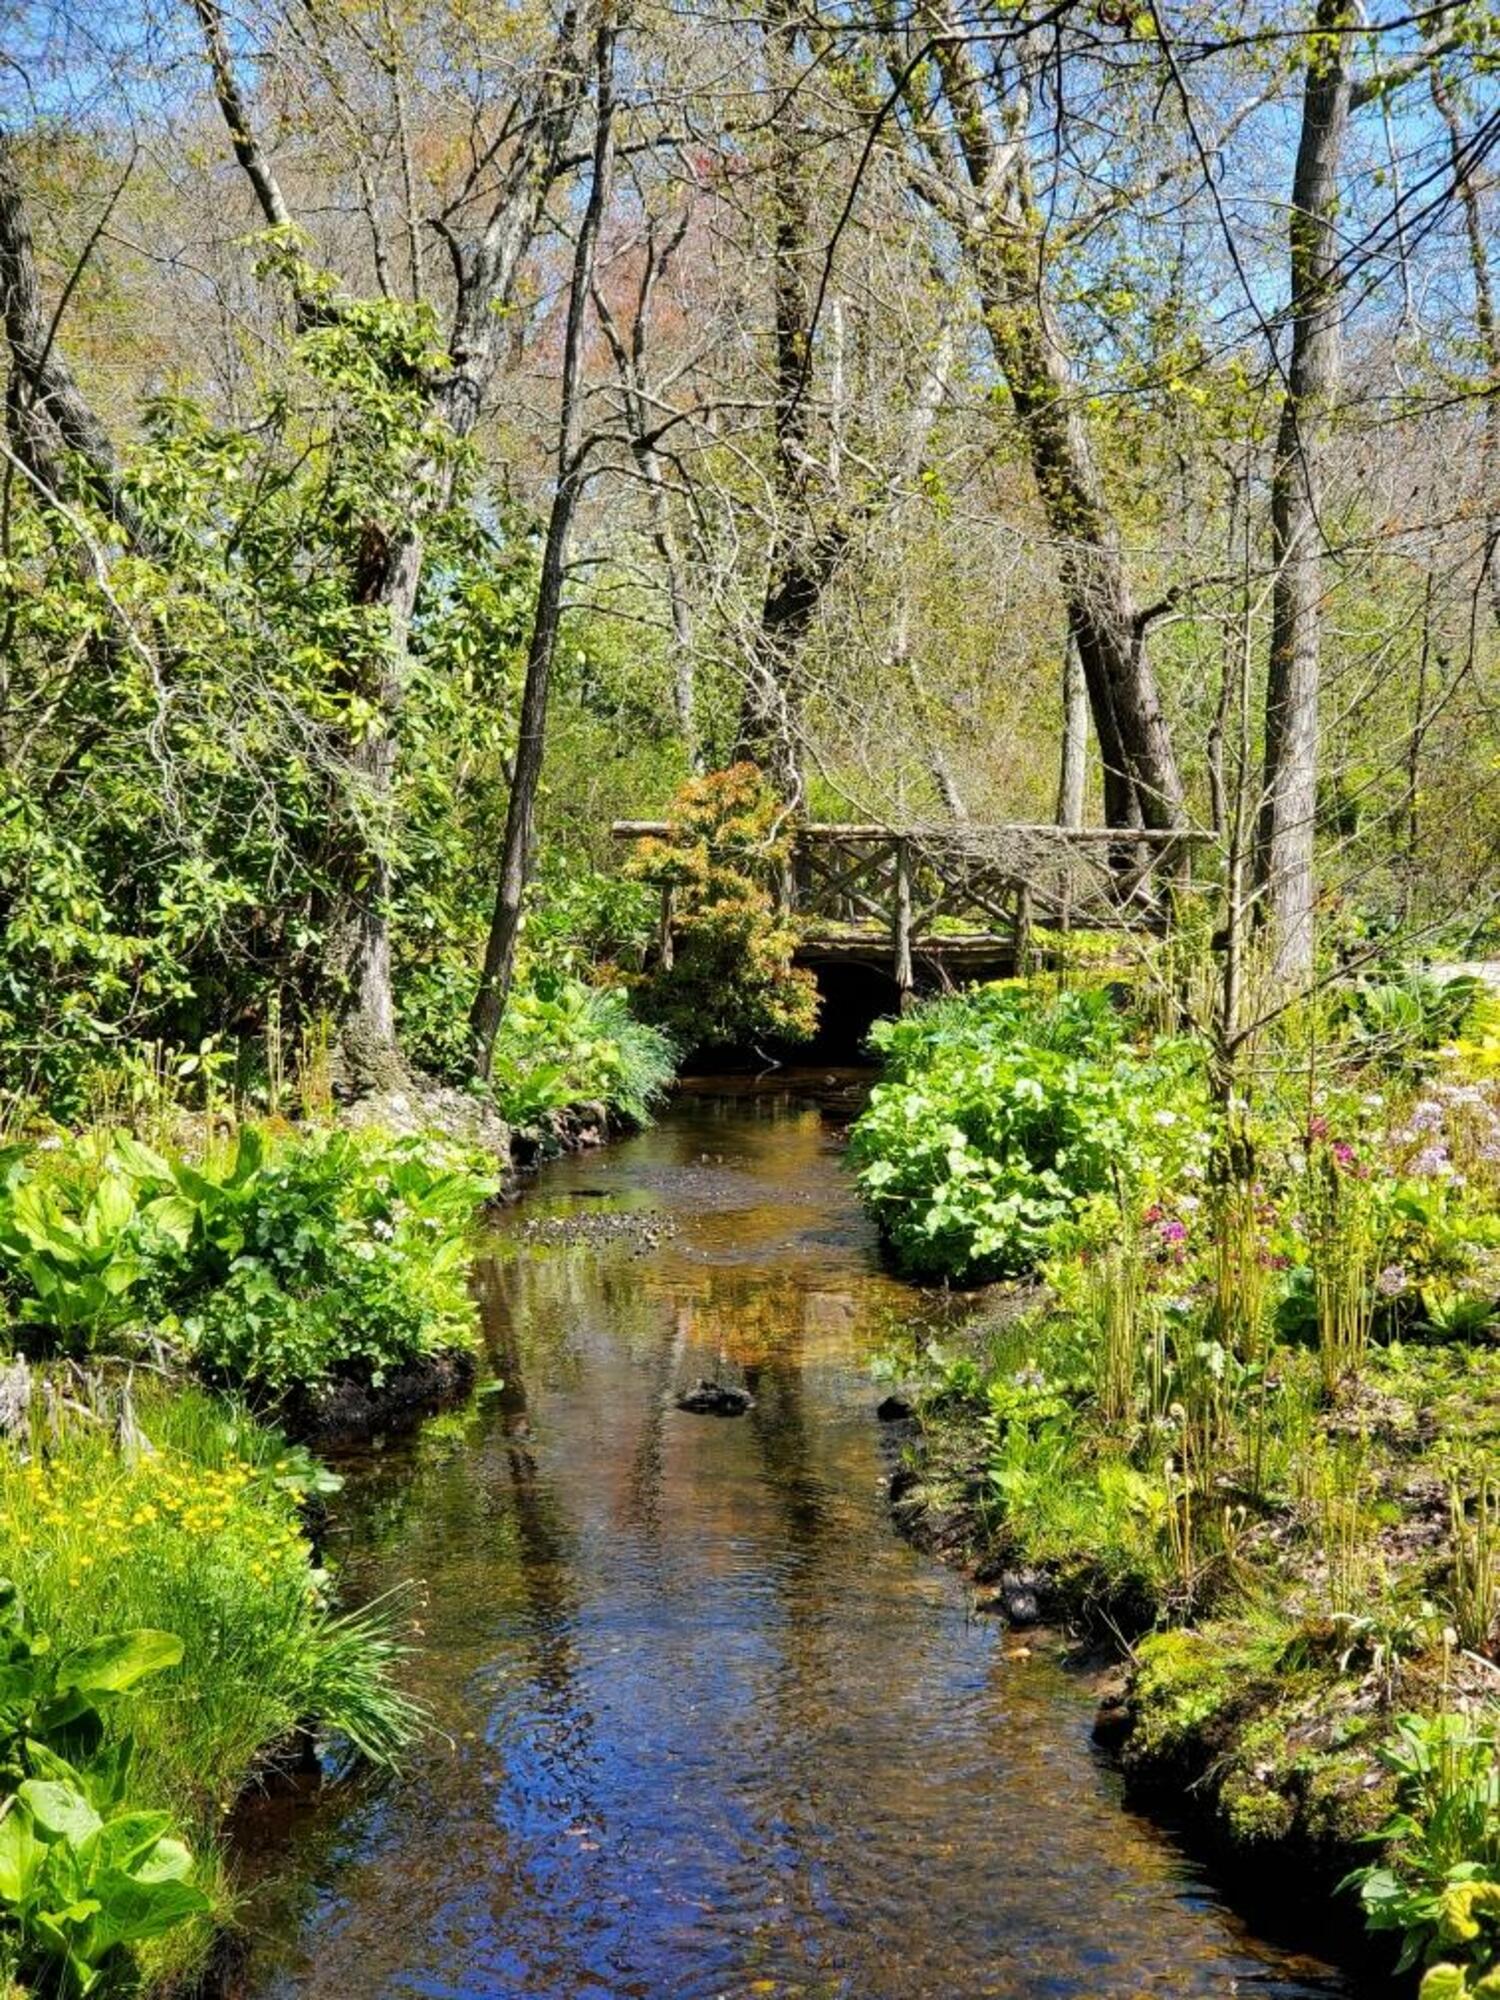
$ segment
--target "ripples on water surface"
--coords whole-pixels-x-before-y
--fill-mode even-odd
[[[867,1352],[912,1298],[884,1276],[838,1165],[838,1138],[805,1100],[782,1092],[687,1098],[655,1132],[548,1169],[478,1268],[487,1341],[504,1388],[351,1471],[332,1546],[357,1597],[416,1576],[426,1588],[419,1686],[449,1741],[428,1746],[403,1782],[265,1810],[274,1877],[252,1903],[254,1999],[734,1999],[933,2000],[1350,1995],[1327,1971],[1252,1941],[1216,1903],[1169,1844],[1120,1808],[1115,1780],[1090,1749],[1088,1694],[1050,1658],[1013,1659],[995,1623],[969,1619],[963,1586],[899,1542],[888,1525]],[[655,1246],[619,1232],[599,1244],[525,1247],[521,1231],[532,1218],[616,1210],[663,1211],[678,1229]],[[729,1422],[675,1412],[673,1387],[721,1369],[754,1384],[755,1412]]]

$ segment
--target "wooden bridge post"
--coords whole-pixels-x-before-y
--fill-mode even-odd
[[[896,841],[893,928],[893,961],[899,1008],[904,1012],[910,1006],[914,989],[911,943],[912,929],[912,887],[909,842],[902,836]]]
[[[658,966],[664,972],[672,971],[674,960],[673,927],[675,912],[675,885],[666,882],[662,887],[658,929]]]
[[[1018,977],[1028,977],[1030,968],[1033,909],[1032,887],[1028,878],[1018,878],[1017,891],[1016,934],[1016,960]]]

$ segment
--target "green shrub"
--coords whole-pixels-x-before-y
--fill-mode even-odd
[[[1421,1987],[1426,1998],[1491,1993],[1500,1964],[1500,1746],[1495,1717],[1445,1713],[1404,1716],[1379,1755],[1397,1779],[1397,1814],[1380,1830],[1389,1858],[1349,1878],[1358,1887],[1371,1929],[1396,1932],[1402,1937],[1401,1971],[1420,1963],[1430,1967]]]
[[[26,1608],[28,1628],[46,1636],[52,1661],[101,1661],[101,1635],[144,1632],[150,1644],[125,1654],[125,1664],[159,1669],[87,1690],[103,1721],[99,1730],[57,1709],[58,1673],[31,1698],[16,1677],[17,1641],[0,1633],[8,1664],[0,1684],[0,1789],[4,1789],[4,1730],[21,1724],[77,1765],[94,1810],[111,1819],[101,1787],[111,1774],[128,1772],[127,1798],[134,1812],[170,1816],[202,1858],[196,1879],[216,1908],[223,1904],[212,1857],[224,1816],[259,1761],[287,1743],[298,1724],[313,1721],[379,1762],[391,1763],[419,1729],[422,1716],[394,1683],[396,1616],[391,1602],[338,1614],[299,1519],[299,1495],[327,1482],[309,1459],[233,1404],[197,1387],[105,1391],[95,1379],[83,1408],[75,1375],[68,1399],[35,1397],[30,1428],[0,1443],[0,1575],[11,1578]],[[189,1924],[145,1946],[180,1971],[207,1942],[206,1924]],[[78,1948],[104,1945],[105,1933],[84,1928]],[[4,1859],[0,1854],[0,1905],[8,1893]],[[11,1753],[11,1779],[25,1776]]]
[[[933,1004],[875,1032],[889,1069],[853,1130],[851,1152],[860,1191],[904,1269],[916,1275],[978,1280],[1031,1268],[1046,1254],[1059,1225],[1080,1216],[1092,1198],[1112,1194],[1135,1201],[1206,1155],[1206,1100],[1198,1059],[1184,1042],[1164,1040],[1139,1053],[1126,1040],[1126,1027],[1100,993],[1045,994],[1005,985]]]
[[[16,1933],[15,1961],[22,1972],[56,1977],[66,1991],[82,1996],[99,1990],[111,1980],[126,1947],[165,1933],[210,1909],[209,1899],[192,1880],[193,1855],[174,1833],[171,1813],[138,1810],[129,1801],[135,1740],[126,1732],[107,1739],[105,1718],[111,1705],[143,1678],[181,1664],[184,1648],[175,1634],[144,1629],[101,1633],[83,1644],[60,1650],[33,1625],[13,1583],[0,1580],[0,1919]]]
[[[139,1185],[114,1150],[105,1154],[92,1181],[51,1181],[25,1173],[19,1149],[14,1149],[0,1182],[0,1258],[12,1279],[12,1300],[17,1317],[44,1325],[86,1346],[136,1313],[136,1291],[150,1268]]]
[[[81,1143],[52,1166],[13,1165],[0,1197],[0,1264],[19,1316],[52,1330],[64,1345],[89,1350],[147,1330],[179,1340],[212,1374],[274,1393],[354,1371],[374,1381],[418,1355],[466,1342],[473,1326],[465,1279],[470,1216],[491,1185],[472,1157],[439,1141],[323,1131],[279,1138],[242,1126],[227,1158],[194,1163],[161,1155],[123,1133]]]
[[[1486,992],[1482,982],[1471,974],[1440,978],[1424,972],[1408,972],[1399,978],[1384,981],[1362,980],[1347,993],[1341,1006],[1343,1034],[1370,1058],[1377,1058],[1390,1073],[1407,1070],[1417,1074],[1430,1067],[1433,1052],[1460,1036]]]
[[[791,831],[784,812],[762,774],[753,764],[743,763],[686,784],[673,802],[667,838],[642,842],[629,867],[632,879],[670,885],[675,894],[673,963],[659,966],[640,987],[641,1009],[686,1051],[717,1046],[752,1046],[764,1039],[798,1042],[810,1039],[817,1026],[818,994],[812,974],[795,966],[796,926],[777,910],[775,892],[790,856]]]
[[[298,1494],[306,1482],[306,1458],[239,1408],[204,1389],[147,1387],[118,1404],[107,1398],[98,1413],[53,1419],[37,1400],[34,1437],[0,1445],[0,1572],[13,1579],[37,1624],[62,1648],[88,1643],[102,1631],[135,1626],[174,1633],[183,1645],[182,1665],[131,1691],[118,1705],[119,1724],[137,1737],[136,1793],[152,1805],[170,1806],[189,1827],[212,1830],[257,1756],[314,1715],[387,1761],[411,1734],[411,1712],[383,1732],[371,1722],[390,1663],[364,1650],[365,1678],[350,1671],[348,1635],[327,1603],[327,1580],[311,1567],[312,1551],[300,1524]]]
[[[275,1393],[351,1373],[378,1385],[388,1372],[424,1354],[463,1344],[472,1336],[473,1313],[467,1295],[468,1221],[486,1186],[458,1156],[435,1161],[431,1141],[387,1141],[338,1131],[306,1139],[260,1161],[222,1208],[223,1183],[201,1176],[192,1233],[184,1246],[186,1306],[180,1320],[182,1334],[199,1363],[215,1376]]]
[[[575,978],[547,976],[511,996],[496,1044],[492,1084],[505,1117],[514,1125],[527,1127],[549,1114],[582,1103],[598,1103],[631,1123],[646,1124],[672,1081],[677,1051],[666,1033],[636,1017],[623,991],[593,987]]]

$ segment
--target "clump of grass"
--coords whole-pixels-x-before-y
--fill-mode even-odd
[[[1229,1174],[1215,1185],[1211,1210],[1211,1245],[1213,1288],[1212,1323],[1222,1344],[1248,1365],[1264,1360],[1268,1327],[1269,1274],[1256,1189],[1251,1179],[1241,1174]]]
[[[616,989],[590,989],[589,1010],[600,1037],[614,1044],[615,1073],[609,1088],[610,1107],[632,1123],[646,1124],[670,1088],[676,1070],[677,1050],[667,1033],[635,1016],[624,993]]]
[[[1329,1613],[1342,1618],[1362,1608],[1370,1600],[1373,1568],[1364,1452],[1356,1443],[1319,1450],[1313,1457],[1309,1472],[1309,1485]]]
[[[1132,1233],[1126,1232],[1090,1265],[1088,1286],[1090,1311],[1096,1345],[1097,1364],[1096,1391],[1101,1418],[1111,1426],[1126,1426],[1135,1411],[1138,1380],[1146,1342],[1139,1253]]]
[[[362,1759],[392,1768],[428,1722],[426,1709],[402,1690],[396,1677],[411,1649],[402,1641],[403,1603],[409,1593],[403,1588],[347,1613],[322,1612],[311,1628],[307,1658],[308,1712],[336,1731]]]
[[[38,1623],[60,1647],[81,1643],[104,1631],[140,1626],[174,1632],[184,1643],[182,1666],[143,1685],[120,1704],[119,1722],[138,1739],[133,1793],[143,1807],[167,1808],[200,1842],[212,1835],[257,1762],[313,1716],[379,1761],[391,1761],[420,1720],[391,1679],[397,1648],[390,1605],[340,1618],[330,1610],[297,1510],[305,1462],[238,1408],[200,1389],[147,1386],[109,1422],[72,1395],[37,1396],[28,1436],[0,1444],[0,1572],[15,1581]]]
[[[1307,1204],[1319,1351],[1325,1395],[1334,1396],[1345,1383],[1358,1380],[1368,1346],[1377,1302],[1376,1279],[1382,1263],[1383,1241],[1368,1183],[1343,1166],[1332,1148],[1319,1147],[1310,1162],[1307,1179]]]
[[[577,979],[546,978],[512,996],[496,1045],[493,1084],[503,1114],[521,1127],[580,1103],[597,1103],[629,1123],[646,1124],[663,1098],[675,1072],[678,1050],[666,1033],[636,1017],[623,991],[591,986]]]
[[[1455,1481],[1449,1485],[1449,1504],[1453,1553],[1452,1612],[1459,1643],[1470,1652],[1486,1654],[1500,1609],[1500,1485],[1487,1473],[1479,1479],[1471,1521],[1461,1486]]]

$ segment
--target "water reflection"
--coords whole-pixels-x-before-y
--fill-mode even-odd
[[[348,1571],[361,1592],[420,1576],[426,1595],[422,1688],[447,1736],[403,1784],[333,1798],[301,1812],[252,1917],[260,1940],[249,1989],[262,2000],[402,1996],[560,2000],[773,1995],[846,2000],[1335,1994],[1336,1981],[1247,1938],[1152,1831],[1119,1809],[1113,1781],[1088,1748],[1088,1700],[1051,1660],[1014,1660],[993,1625],[968,1618],[962,1589],[891,1535],[864,1351],[877,1329],[911,1302],[882,1275],[838,1171],[836,1141],[807,1103],[785,1096],[685,1103],[656,1133],[551,1172],[523,1215],[664,1210],[679,1230],[653,1248],[620,1233],[599,1244],[523,1245],[515,1218],[477,1274],[486,1334],[502,1388],[357,1471],[340,1512]],[[738,1421],[693,1418],[672,1408],[672,1390],[695,1375],[728,1372],[752,1386],[757,1407]]]

